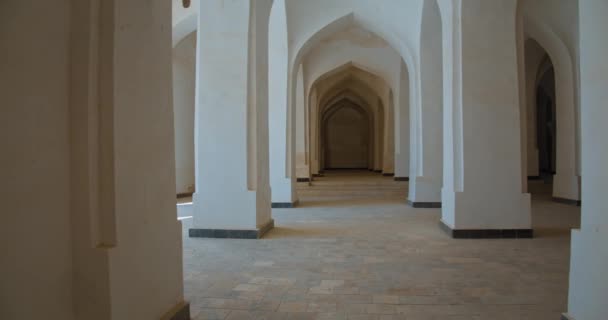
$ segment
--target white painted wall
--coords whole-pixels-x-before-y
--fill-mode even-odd
[[[0,110],[0,143],[3,147],[0,163],[0,198],[3,204],[0,226],[0,246],[3,256],[0,265],[0,318],[8,320],[27,319],[74,319],[72,308],[72,259],[70,239],[69,146],[68,115],[69,83],[69,26],[70,0],[47,2],[10,0],[0,2],[0,40],[2,44],[0,82],[2,90],[2,106]]]
[[[608,204],[606,200],[606,190],[608,190],[608,171],[604,168],[608,162],[607,129],[605,122],[608,117],[608,109],[605,104],[608,99],[608,66],[605,62],[608,51],[608,37],[605,32],[608,28],[608,21],[605,17],[608,13],[608,3],[601,0],[580,1],[580,56],[582,129],[582,175],[582,206],[581,229],[572,232],[569,297],[568,311],[574,320],[603,319],[608,312],[606,301],[608,294],[608,279],[605,275],[608,265]]]
[[[195,77],[196,51],[196,31],[192,33],[179,42],[173,49],[173,102],[174,112],[175,146],[176,180],[176,194],[190,193],[194,192],[194,133]]]

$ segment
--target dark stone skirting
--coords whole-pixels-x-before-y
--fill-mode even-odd
[[[383,176],[390,177],[394,176],[394,173],[383,173]]]
[[[566,313],[563,313],[561,317],[561,320],[575,320],[575,319]]]
[[[271,208],[293,208],[297,206],[298,201],[294,201],[296,202],[274,202],[271,204]]]
[[[409,177],[394,177],[394,180],[397,181],[408,181],[410,180]]]
[[[443,221],[439,221],[439,226],[450,236],[455,239],[506,239],[529,238],[533,238],[533,229],[466,229],[468,230],[460,229],[453,229],[445,224]]]
[[[373,170],[373,172],[380,173],[382,173],[382,170]]]
[[[185,198],[194,196],[193,195],[193,193],[179,193],[176,195],[177,199]]]
[[[166,315],[161,318],[161,320],[190,320],[190,305],[188,302],[184,302],[179,304],[169,311]]]
[[[408,205],[409,205],[414,208],[440,208],[442,207],[442,203],[440,202],[413,202],[409,200],[407,201]]]
[[[575,200],[563,198],[557,197],[553,197],[553,201],[556,202],[569,205],[576,206],[581,206],[581,201],[579,200]]]
[[[274,227],[274,220],[270,220],[267,224],[260,228],[252,230],[242,230],[220,229],[201,229],[193,228],[189,229],[189,237],[194,238],[211,238],[234,239],[260,239],[266,233]]]
[[[310,178],[296,178],[296,181],[299,182],[310,182]]]

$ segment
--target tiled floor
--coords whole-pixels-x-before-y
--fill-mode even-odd
[[[300,183],[301,207],[293,209],[274,209],[273,214],[277,227],[262,240],[229,240],[184,238],[185,290],[194,319],[369,319],[379,320],[400,319],[482,319],[495,320],[506,319],[557,320],[566,307],[569,260],[569,229],[578,225],[579,208],[551,202],[548,188],[540,182],[531,182],[531,190],[537,193],[533,197],[535,239],[475,240],[454,240],[447,237],[438,226],[440,211],[436,209],[413,209],[406,205],[407,182],[395,182],[390,178],[370,174],[334,173],[315,181],[312,188]],[[183,222],[185,234],[192,221],[186,218]]]

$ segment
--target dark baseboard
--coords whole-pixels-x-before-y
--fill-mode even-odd
[[[274,220],[271,219],[267,224],[257,229],[249,230],[216,229],[201,229],[193,228],[189,229],[189,237],[194,238],[210,238],[233,239],[260,239],[266,233],[274,227]]]
[[[296,178],[296,182],[310,182],[310,178],[309,178],[305,177],[307,178]]]
[[[552,197],[553,201],[558,203],[570,205],[575,206],[581,206],[581,202],[580,200],[576,200],[563,198],[557,197]]]
[[[296,202],[274,202],[271,204],[271,208],[293,208],[297,206],[298,201],[294,201]]]
[[[390,177],[394,176],[394,173],[383,173],[383,176]]]
[[[542,180],[542,177],[540,176],[528,176],[527,179],[530,180]]]
[[[442,220],[439,223],[440,228],[446,232],[449,236],[455,239],[514,239],[533,238],[533,229],[453,229],[445,224]]]
[[[194,196],[193,195],[193,193],[189,192],[191,193],[179,193],[176,195],[177,199],[185,198],[190,197]]]
[[[378,173],[382,173],[382,170],[373,170],[373,172]]]
[[[190,305],[188,302],[184,302],[177,305],[169,311],[166,315],[161,318],[161,320],[190,320]]]
[[[414,208],[440,208],[442,207],[442,203],[440,202],[413,202],[409,200],[407,201],[408,205],[409,205]]]
[[[409,177],[394,177],[394,180],[397,181],[408,181],[410,180]]]
[[[561,320],[575,320],[574,318],[566,313],[563,313],[561,317]]]

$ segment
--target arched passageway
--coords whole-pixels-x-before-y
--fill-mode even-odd
[[[570,58],[561,50],[559,39],[549,36],[547,32],[543,33],[541,28],[529,22],[529,28],[536,38],[528,37],[524,43],[525,66],[524,73],[525,81],[526,103],[524,112],[526,144],[522,146],[526,155],[525,165],[529,192],[533,193],[544,193],[552,196],[555,200],[566,203],[579,204],[580,180],[577,173],[577,158],[575,105],[574,96],[575,85],[572,74]],[[535,180],[542,180],[548,187],[541,187]],[[542,42],[535,40],[542,38]]]
[[[348,101],[344,101],[324,112],[326,113],[322,115],[322,121],[323,125],[321,131],[324,136],[320,139],[323,141],[324,163],[324,169],[367,169],[369,160],[370,132],[370,124],[371,119],[367,113],[362,108]]]

